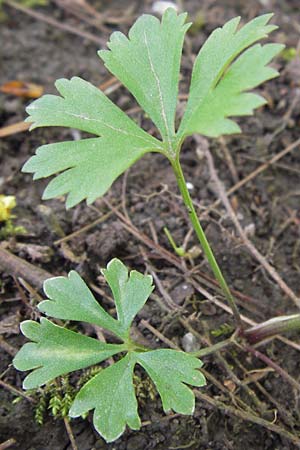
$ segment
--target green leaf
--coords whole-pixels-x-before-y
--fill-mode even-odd
[[[56,86],[62,97],[51,95],[45,95],[31,104],[27,109],[29,116],[26,120],[33,123],[31,129],[44,126],[62,126],[76,128],[102,137],[46,145],[39,148],[36,153],[23,167],[23,172],[34,173],[34,179],[46,177],[61,172],[48,186],[43,197],[48,199],[67,194],[67,207],[71,207],[86,198],[88,203],[92,203],[96,198],[103,195],[109,188],[115,179],[147,152],[156,151],[160,153],[163,149],[161,143],[136,125],[129,117],[107,98],[103,92],[80,78],[75,77],[70,80],[61,79],[56,82]]]
[[[185,383],[195,386],[204,386],[206,383],[204,376],[198,369],[202,366],[202,362],[198,359],[186,353],[174,350],[166,349],[161,349],[137,354],[137,361],[147,372],[155,384],[162,400],[163,408],[166,413],[171,410],[183,414],[193,414],[195,406],[195,398],[191,389],[187,387]]]
[[[66,204],[66,208],[71,208],[86,198],[88,204],[93,203],[97,198],[102,196],[111,186],[113,181],[149,150],[141,148],[134,148],[134,139],[131,144],[113,138],[92,138],[79,141],[74,141],[51,144],[42,146],[37,150],[36,155],[29,160],[23,168],[23,172],[35,172],[34,179],[38,179],[62,172],[49,183],[43,194],[43,199],[49,199],[68,194]]]
[[[268,44],[264,46],[257,45],[249,49],[238,58],[241,53],[257,41],[265,37],[277,27],[267,24],[273,14],[265,14],[254,19],[237,31],[240,17],[232,19],[221,28],[216,29],[207,40],[201,49],[196,59],[193,70],[189,97],[185,113],[178,132],[179,139],[194,133],[200,133],[207,136],[215,137],[225,134],[237,133],[241,130],[236,123],[227,117],[253,114],[253,109],[267,102],[258,95],[244,92],[257,86],[261,83],[278,75],[277,71],[266,66],[276,54],[282,50],[283,46],[278,44]]]
[[[92,323],[111,331],[122,339],[127,339],[129,334],[129,329],[133,319],[146,302],[154,287],[152,283],[152,277],[148,275],[144,275],[134,270],[128,276],[128,269],[119,259],[113,259],[102,272],[112,291],[117,311],[118,320],[115,319],[103,309],[95,299],[93,295],[83,280],[75,271],[71,271],[67,277],[56,277],[46,280],[44,284],[44,291],[49,299],[44,301],[39,304],[39,309],[48,315],[60,319],[80,321]]]
[[[136,271],[131,271],[129,277],[127,268],[119,259],[113,259],[102,272],[113,293],[114,299],[116,306],[118,319],[122,330],[124,333],[128,333],[132,320],[143,306],[147,300],[154,288],[152,284],[152,277],[149,275],[144,275]]]
[[[96,364],[120,352],[128,352],[123,359],[103,370],[83,386],[77,395],[70,411],[71,417],[77,417],[95,408],[94,419],[95,427],[108,443],[117,439],[125,429],[126,424],[133,429],[139,429],[141,425],[137,410],[137,404],[133,384],[133,374],[135,363],[140,364],[148,373],[154,382],[162,399],[165,412],[171,409],[182,414],[192,414],[194,409],[194,394],[184,383],[194,386],[202,386],[206,383],[204,377],[197,369],[203,365],[201,361],[190,355],[178,351],[166,349],[140,352],[141,347],[130,339],[129,329],[133,319],[144,304],[153,289],[151,276],[141,274],[135,271],[128,272],[127,268],[118,259],[112,259],[103,273],[112,290],[116,305],[118,320],[112,318],[97,302],[84,282],[76,272],[71,271],[68,277],[58,277],[47,280],[44,285],[45,292],[50,299],[41,302],[39,309],[52,316],[68,320],[79,320],[100,325],[112,331],[124,340],[124,344],[107,344],[56,325],[44,318],[40,322],[26,321],[21,324],[22,333],[33,342],[25,344],[17,354],[13,362],[14,366],[21,371],[33,370],[25,379],[23,385],[25,389],[36,388],[61,375]]]
[[[45,95],[35,101],[28,106],[26,110],[29,116],[25,121],[32,122],[31,129],[46,126],[57,126],[70,127],[91,133],[98,136],[109,136],[113,133],[115,137],[120,136],[126,140],[133,139],[139,141],[141,146],[155,147],[160,145],[159,141],[152,137],[137,125],[116,105],[99,89],[88,82],[78,77],[74,77],[71,79],[60,79],[56,81],[55,85],[61,96],[51,95]]]
[[[166,412],[172,409],[177,412],[184,414],[193,414],[195,402],[194,393],[183,383],[187,383],[193,386],[205,386],[205,378],[197,369],[202,366],[202,362],[194,357],[179,351],[163,349],[140,353],[130,353],[115,364],[103,370],[86,384],[77,395],[69,413],[71,417],[77,417],[95,408],[93,421],[96,429],[104,438],[108,442],[116,440],[124,431],[126,424],[133,429],[139,429],[141,424],[137,411],[137,404],[132,380],[134,367],[136,363],[140,364],[148,373],[154,382],[162,399],[164,409]]]
[[[167,149],[172,152],[172,142],[175,134],[174,123],[177,99],[180,62],[184,36],[190,24],[184,24],[187,14],[177,15],[174,9],[170,8],[164,14],[161,22],[153,16],[147,15],[141,16],[130,29],[128,38],[120,32],[113,33],[108,44],[110,50],[98,52],[109,71],[119,78],[135,97],[138,102],[147,113],[158,128],[163,138],[167,143]]]
[[[14,367],[22,371],[34,369],[25,379],[23,385],[24,389],[30,389],[38,387],[55,378],[61,375],[96,364],[119,352],[124,351],[124,345],[107,344],[86,336],[79,334],[56,325],[42,317],[40,324],[33,321],[26,321],[21,324],[21,329],[24,335],[35,342],[25,344],[17,354],[13,361]]]
[[[135,360],[129,353],[128,355],[113,365],[103,370],[88,382],[84,386],[77,395],[69,413],[71,417],[77,417],[90,410],[95,409],[93,420],[96,429],[107,442],[111,442],[117,439],[124,431],[126,424],[131,428],[135,430],[139,429],[141,425],[137,410],[137,403],[133,383],[133,372]]]
[[[34,179],[57,175],[46,188],[43,198],[48,199],[67,194],[66,207],[72,207],[84,199],[91,203],[106,192],[120,175],[147,152],[160,152],[173,159],[183,138],[196,132],[211,136],[239,132],[240,128],[230,117],[251,114],[255,108],[265,103],[264,98],[246,91],[275,76],[277,72],[266,65],[284,47],[276,44],[247,48],[273,31],[277,27],[267,24],[272,15],[268,14],[256,18],[237,31],[239,18],[232,19],[221,28],[214,31],[200,50],[194,66],[187,107],[178,132],[175,133],[175,120],[180,64],[184,35],[190,24],[185,24],[186,14],[177,15],[171,7],[164,13],[161,22],[153,16],[145,15],[138,19],[131,29],[128,38],[119,32],[114,32],[108,45],[109,49],[98,52],[108,69],[119,78],[135,97],[160,131],[163,142],[151,136],[134,123],[128,116],[108,99],[100,90],[78,77],[58,80],[55,85],[62,96],[46,95],[31,104],[27,109],[29,116],[26,121],[34,122],[30,129],[43,126],[65,126],[79,129],[93,134],[98,137],[84,140],[49,144],[40,147],[32,158],[23,167],[24,172],[34,173]]]
[[[67,277],[56,277],[49,279],[44,282],[44,291],[49,299],[40,303],[38,307],[41,311],[49,316],[61,319],[86,322],[97,325],[106,329],[110,330],[120,337],[123,336],[120,330],[120,326],[116,320],[102,308],[96,300],[88,287],[77,272],[71,271]]]

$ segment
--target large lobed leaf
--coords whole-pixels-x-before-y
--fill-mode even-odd
[[[86,198],[88,203],[92,203],[96,198],[103,195],[109,188],[115,179],[147,152],[156,151],[162,151],[161,143],[136,125],[130,118],[105,96],[103,92],[84,80],[75,77],[70,80],[63,79],[56,81],[56,86],[62,97],[51,95],[45,95],[31,104],[27,109],[29,116],[26,121],[33,122],[31,129],[44,126],[63,126],[76,128],[102,137],[67,142],[42,145],[23,167],[24,172],[34,173],[34,180],[63,172],[50,182],[44,193],[43,198],[47,199],[68,194],[66,205],[70,208]]]
[[[108,44],[109,50],[100,51],[99,55],[104,61],[106,66],[129,90],[133,94],[140,105],[145,110],[157,127],[167,144],[167,150],[172,152],[172,141],[175,135],[175,129],[174,125],[177,99],[180,64],[184,35],[191,24],[185,24],[187,13],[177,15],[174,9],[170,8],[164,13],[161,23],[155,16],[144,15],[139,18],[129,31],[128,38],[120,32],[113,33]]]
[[[200,50],[194,65],[188,102],[178,132],[174,131],[181,56],[184,36],[190,24],[185,24],[186,14],[178,15],[173,8],[166,10],[160,22],[155,16],[144,15],[139,18],[129,31],[128,38],[120,32],[112,33],[107,50],[101,50],[99,54],[106,66],[129,90],[160,131],[162,142],[146,133],[98,89],[80,78],[57,80],[56,86],[61,96],[45,95],[31,104],[27,109],[29,116],[27,120],[33,123],[31,129],[43,126],[63,126],[81,129],[98,137],[76,141],[49,144],[40,147],[24,166],[23,171],[34,173],[34,180],[58,174],[47,187],[42,198],[47,199],[67,194],[66,206],[71,208],[85,198],[90,204],[107,191],[116,178],[147,152],[161,152],[172,160],[176,156],[185,137],[194,133],[215,137],[220,135],[240,132],[240,128],[230,117],[252,114],[254,109],[265,103],[265,98],[247,91],[278,75],[275,70],[267,66],[271,59],[284,47],[278,44],[254,45],[277,27],[267,24],[273,14],[268,14],[257,17],[238,30],[240,18],[234,18],[213,32]]]
[[[228,134],[240,132],[239,126],[227,117],[248,115],[253,113],[253,109],[267,102],[259,95],[244,92],[257,86],[261,83],[278,75],[277,71],[266,66],[276,54],[280,52],[284,46],[277,44],[268,44],[264,46],[257,45],[251,48],[237,58],[243,51],[259,40],[265,37],[277,27],[273,25],[266,25],[273,14],[265,14],[254,19],[238,30],[240,18],[237,17],[229,21],[221,28],[216,29],[204,43],[196,59],[193,70],[188,103],[178,133],[180,139],[194,133],[200,133],[207,136],[217,137],[223,134]]]

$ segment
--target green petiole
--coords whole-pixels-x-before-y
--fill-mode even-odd
[[[217,262],[213,252],[198,218],[198,217],[188,190],[178,155],[177,158],[171,161],[172,165],[182,197],[182,198],[187,209],[190,220],[210,266],[215,276],[232,311],[237,327],[241,330],[243,326],[239,311],[235,301],[231,293],[227,283]]]

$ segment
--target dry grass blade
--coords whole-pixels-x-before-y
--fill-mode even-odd
[[[226,413],[234,416],[240,419],[256,424],[276,433],[292,442],[296,447],[296,448],[300,448],[300,437],[271,422],[252,414],[251,413],[239,410],[220,401],[205,394],[200,391],[194,390],[196,397],[205,402],[213,406]]]
[[[21,132],[28,131],[31,125],[31,123],[26,123],[22,121],[11,125],[5,126],[1,128],[0,129],[0,138],[5,137],[16,134]]]
[[[41,13],[25,7],[12,0],[5,0],[2,2],[11,7],[36,19],[44,22],[51,26],[55,27],[62,30],[81,37],[95,43],[99,45],[103,45],[102,39],[98,38],[93,34],[83,30],[81,30],[63,22],[60,22],[46,15]]]
[[[9,439],[4,442],[0,444],[0,450],[5,450],[13,446],[17,441],[13,438],[11,438]]]
[[[300,309],[300,300],[292,290],[285,282],[280,276],[276,270],[257,249],[248,238],[245,233],[230,203],[225,190],[217,174],[211,154],[208,149],[204,149],[205,153],[208,163],[210,173],[212,179],[215,183],[221,200],[224,205],[242,240],[244,244],[248,249],[250,253],[262,266],[276,282],[281,289],[295,304]]]
[[[256,178],[259,174],[263,172],[285,156],[286,155],[291,152],[295,149],[300,146],[300,139],[298,139],[289,145],[277,154],[273,156],[270,160],[262,164],[256,169],[229,189],[226,193],[227,196],[229,196],[237,191],[252,180]],[[221,204],[221,199],[217,199],[215,202],[206,209],[203,215],[207,215],[214,209]]]

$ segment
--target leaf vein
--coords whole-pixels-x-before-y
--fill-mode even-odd
[[[151,71],[154,77],[157,87],[159,96],[159,100],[161,111],[162,116],[166,131],[167,135],[167,139],[170,153],[173,153],[172,142],[171,138],[170,137],[170,132],[167,121],[166,113],[165,111],[163,99],[161,87],[159,78],[156,72],[151,58],[149,46],[145,30],[144,31],[144,38],[145,44],[147,51],[147,55],[150,66]]]
[[[57,110],[56,109],[57,113],[62,113],[67,115],[73,117],[92,122],[100,123],[112,130],[135,138],[143,141],[149,145],[149,141],[145,138],[141,136],[137,135],[133,133],[130,133],[123,129],[114,127],[106,122],[102,120],[97,119],[88,117],[81,114],[77,114],[70,112],[62,110]],[[161,151],[163,150],[162,147],[153,142],[153,148],[157,148]],[[30,109],[33,109],[38,110],[43,108],[33,107]]]

